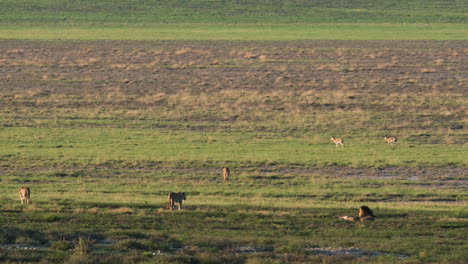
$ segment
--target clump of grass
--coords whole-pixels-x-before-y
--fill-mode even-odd
[[[134,214],[135,212],[135,210],[131,208],[125,207],[119,207],[121,208],[117,208],[109,209],[108,212],[116,214],[128,214],[126,215]]]
[[[89,238],[84,238],[80,236],[79,235],[78,240],[75,245],[75,249],[74,250],[76,255],[83,257],[84,257],[89,254],[88,253],[91,248],[91,246],[93,243],[90,236],[87,237]]]
[[[148,248],[148,246],[136,240],[130,239],[126,239],[119,241],[115,246],[114,244],[114,248],[120,250],[131,250],[135,249],[140,250],[147,250]]]
[[[47,222],[55,222],[59,221],[63,219],[63,216],[61,214],[53,213],[48,213],[43,215],[43,220]]]
[[[422,73],[436,73],[437,71],[436,69],[430,68],[423,68],[419,71]]]
[[[171,250],[175,249],[179,249],[183,247],[182,242],[178,239],[176,239],[165,233],[155,233],[157,234],[152,234],[149,238],[149,242],[147,242],[147,245],[150,250],[170,251]]]
[[[53,242],[50,248],[54,250],[67,251],[73,248],[73,244],[68,241],[62,240],[58,241]]]

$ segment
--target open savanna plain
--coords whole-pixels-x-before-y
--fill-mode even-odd
[[[467,41],[323,41],[69,41],[1,40],[0,49],[0,263],[338,263],[464,263],[468,260],[467,151]],[[377,220],[355,223],[337,219],[343,215],[356,216],[361,205],[368,205],[374,212]],[[187,198],[181,211],[169,211],[166,205],[168,192],[186,192]],[[24,186],[30,187],[32,204],[20,205],[17,189]],[[384,136],[396,136],[400,141],[396,146],[387,146]],[[222,166],[231,168],[231,178],[225,183],[222,178]],[[335,147],[330,136],[344,138],[345,147]]]

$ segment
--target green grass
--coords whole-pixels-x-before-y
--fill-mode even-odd
[[[447,164],[454,166],[466,166],[465,147],[458,145],[436,144],[410,145],[404,142],[397,147],[387,147],[381,138],[371,140],[357,137],[347,139],[345,148],[336,148],[327,136],[310,141],[311,135],[284,138],[282,134],[273,133],[243,132],[238,133],[210,132],[172,132],[153,130],[94,128],[90,129],[36,128],[1,128],[0,144],[7,146],[0,150],[0,155],[4,156],[3,161],[11,166],[27,166],[28,162],[36,160],[48,164],[76,164],[81,165],[91,163],[97,164],[118,161],[144,162],[148,161],[165,162],[183,161],[198,164],[218,164],[226,161],[235,163],[239,166],[247,162],[262,164],[274,163],[307,165],[323,167],[331,165],[357,167],[408,166],[443,166]]]
[[[351,1],[329,1],[323,0],[317,1],[291,0],[281,1],[277,0],[257,1],[212,1],[208,0],[190,1],[160,1],[156,0],[136,1],[123,1],[105,0],[96,2],[88,0],[76,1],[56,0],[58,1],[44,0],[39,1],[29,0],[18,1],[6,0],[0,4],[0,9],[4,11],[0,19],[0,24],[47,24],[56,23],[73,25],[88,24],[128,24],[179,23],[282,23],[466,23],[466,17],[467,7],[465,2],[460,0],[447,2],[438,0],[424,1],[420,0],[404,1],[381,0],[375,1],[355,0]]]
[[[332,40],[336,39],[349,40],[424,40],[428,39],[437,40],[467,40],[466,24],[390,24],[363,23],[303,24],[181,24],[155,24],[143,27],[135,26],[72,27],[56,26],[39,27],[33,26],[0,26],[0,38],[7,39],[66,40],[271,40],[306,40],[317,39]]]
[[[98,40],[109,39],[144,40],[282,40],[315,39],[382,39],[389,40],[408,39],[467,40],[466,19],[467,7],[464,1],[453,1],[449,3],[437,0],[425,1],[392,1],[388,0],[370,1],[292,1],[159,1],[115,1],[111,0],[99,1],[38,1],[26,0],[21,2],[13,1],[1,1],[0,6],[0,39]]]
[[[216,175],[201,180],[202,175],[175,173],[171,171],[154,173],[121,169],[112,171],[90,169],[83,176],[73,176],[73,171],[56,176],[46,173],[36,173],[28,175],[29,185],[33,187],[33,204],[27,207],[15,204],[9,190],[21,183],[20,177],[9,175],[2,177],[2,205],[0,241],[5,244],[20,243],[46,246],[49,241],[70,241],[75,249],[79,239],[90,237],[89,251],[81,257],[100,263],[106,263],[112,260],[122,263],[153,261],[165,263],[190,263],[192,258],[202,263],[209,263],[208,258],[222,263],[225,258],[240,264],[255,260],[285,262],[285,252],[298,263],[344,261],[343,256],[324,256],[306,252],[306,248],[321,247],[357,247],[371,252],[376,251],[383,255],[378,257],[347,258],[351,262],[380,263],[384,258],[386,263],[462,262],[465,256],[463,231],[466,227],[466,208],[462,202],[442,203],[430,199],[451,197],[450,190],[440,190],[435,192],[429,188],[418,187],[418,181],[405,187],[400,180],[391,182],[387,180],[357,181],[361,186],[374,185],[361,192],[357,190],[356,180],[318,176],[311,183],[308,175],[281,174],[282,179],[268,183],[263,179],[238,176],[239,171],[234,170],[235,178],[231,183],[225,184],[216,179]],[[57,263],[70,260],[80,252],[75,250],[62,253],[57,247],[53,249],[34,251],[34,255],[5,250],[0,253],[2,260],[30,262],[44,261]],[[165,195],[168,191],[167,177],[172,177],[171,184],[189,193],[184,210],[177,212],[170,212],[165,209]],[[338,220],[339,215],[356,215],[358,205],[368,204],[379,217],[375,222],[351,223]],[[249,254],[234,254],[242,247],[254,247],[266,252]],[[112,247],[98,244],[104,239],[117,242]],[[376,183],[386,187],[378,192],[389,196],[377,196]],[[394,194],[399,194],[400,201],[385,201]],[[404,202],[423,197],[417,204]],[[16,219],[22,220],[13,225],[4,224]],[[259,172],[240,173],[255,176]],[[153,256],[160,249],[164,255]],[[133,261],[124,257],[135,256]],[[287,178],[289,183],[280,183]],[[116,175],[108,178],[109,173]]]

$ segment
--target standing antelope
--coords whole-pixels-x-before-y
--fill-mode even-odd
[[[398,144],[398,141],[396,137],[389,137],[391,138],[384,137],[384,139],[387,143],[387,145],[394,144]]]
[[[22,187],[18,189],[22,205],[23,204],[29,204],[31,203],[30,198],[30,188],[28,187]]]
[[[223,175],[224,181],[228,181],[228,179],[230,175],[230,169],[227,167],[223,167]]]
[[[344,146],[344,140],[340,138],[336,138],[333,136],[332,135],[331,139],[336,145],[337,148],[339,144],[340,146],[341,144],[342,149]]]

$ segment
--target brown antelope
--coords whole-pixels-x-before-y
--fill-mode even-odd
[[[388,137],[390,138],[384,137],[384,139],[387,143],[387,145],[394,144],[398,144],[398,141],[396,137]]]
[[[28,187],[22,187],[18,189],[22,205],[23,204],[29,204],[31,203],[30,196],[30,188]]]
[[[344,140],[340,138],[336,138],[332,136],[331,139],[336,145],[337,148],[339,144],[340,146],[341,144],[342,149],[344,146]]]
[[[223,167],[223,175],[224,181],[228,181],[228,179],[230,175],[230,169],[227,167]]]

